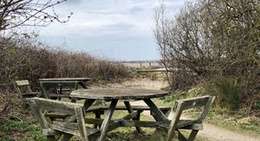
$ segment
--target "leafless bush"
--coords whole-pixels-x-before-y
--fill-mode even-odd
[[[91,77],[93,81],[97,81],[101,80],[108,81],[128,77],[128,73],[126,67],[121,64],[112,61],[108,61],[103,59],[99,59],[98,57],[92,57],[92,56],[88,54],[83,52],[75,53],[64,51],[57,51],[55,54],[56,59],[55,63],[57,67],[57,72],[56,77]]]
[[[31,83],[33,87],[38,85],[38,79],[42,78],[63,77],[90,77],[94,82],[101,81],[112,81],[118,79],[130,77],[127,69],[124,65],[110,61],[104,60],[97,57],[93,57],[87,53],[79,52],[71,52],[58,49],[53,49],[46,46],[42,44],[36,44],[29,41],[25,39],[18,39],[12,38],[8,39],[2,38],[0,41],[0,81],[0,86],[12,86],[14,80],[21,79],[28,79]]]

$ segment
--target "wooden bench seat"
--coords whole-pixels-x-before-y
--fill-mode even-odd
[[[43,130],[43,134],[46,135],[48,140],[55,141],[61,140],[63,141],[67,141],[71,139],[74,135],[79,137],[81,141],[94,141],[99,135],[99,130],[94,128],[86,127],[84,118],[85,116],[85,112],[82,105],[74,103],[54,100],[47,99],[43,98],[39,98],[35,97],[36,98],[30,98],[26,100],[29,104],[36,118],[39,122],[41,127]],[[55,115],[55,113],[59,113],[60,115],[64,115],[64,116],[63,120],[58,120],[54,119],[48,117]]]
[[[80,136],[80,133],[78,131],[78,123],[60,123],[58,124],[53,124],[51,128],[58,131],[62,130],[63,131],[67,133],[72,134],[78,136]],[[98,136],[98,135],[100,132],[100,130],[94,128],[86,127],[85,127],[88,132],[87,133],[88,136]]]

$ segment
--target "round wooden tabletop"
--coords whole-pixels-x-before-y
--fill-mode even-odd
[[[79,89],[71,92],[70,97],[78,98],[93,99],[110,100],[114,99],[125,100],[131,100],[131,99],[135,100],[148,99],[152,98],[161,97],[168,95],[168,92],[159,90],[144,89],[136,88],[95,88],[91,89]]]

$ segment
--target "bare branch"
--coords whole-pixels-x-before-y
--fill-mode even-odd
[[[72,14],[71,12],[68,16],[67,16],[65,20],[61,20],[57,13],[55,12],[54,7],[58,5],[67,1],[68,0],[49,0],[42,3],[38,0],[11,0],[7,2],[7,1],[2,0],[1,2],[0,0],[0,31],[3,30],[10,29],[21,26],[45,26],[51,23],[56,21],[57,22],[63,23],[67,22]]]

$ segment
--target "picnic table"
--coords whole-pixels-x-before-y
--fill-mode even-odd
[[[100,130],[100,135],[97,141],[103,141],[106,133],[118,127],[128,126],[136,127],[137,131],[141,131],[140,127],[154,127],[154,128],[166,125],[169,125],[169,121],[164,113],[151,99],[161,97],[168,95],[168,92],[163,91],[159,90],[141,89],[131,88],[96,88],[94,89],[81,89],[75,90],[71,92],[70,97],[75,98],[81,98],[85,99],[84,107],[86,111],[90,108],[96,100],[110,101],[110,105],[108,107],[103,120],[99,120],[95,119],[94,120],[88,119],[85,121],[88,123],[99,124],[101,125]],[[143,100],[147,105],[153,116],[156,121],[155,122],[147,121],[141,121],[138,117],[139,112],[133,110],[137,109],[138,111],[138,107],[132,108],[130,101],[132,100]],[[125,105],[125,109],[130,113],[124,117],[120,119],[112,120],[111,119],[115,110],[117,109],[118,101],[122,101]],[[142,107],[139,107],[140,110],[143,110]]]
[[[85,89],[88,87],[86,86],[85,82],[90,81],[90,78],[84,77],[78,77],[72,78],[66,77],[68,78],[43,78],[38,80],[41,82],[50,82],[52,81],[57,82],[61,81],[62,82],[66,82],[77,81],[80,86]]]
[[[47,78],[39,79],[40,83],[40,86],[44,97],[50,99],[57,99],[66,98],[70,98],[69,94],[70,94],[71,91],[78,89],[79,85],[80,86],[84,89],[87,89],[85,82],[90,81],[90,78],[80,77],[76,77],[78,78]],[[75,99],[71,100],[75,102]]]

